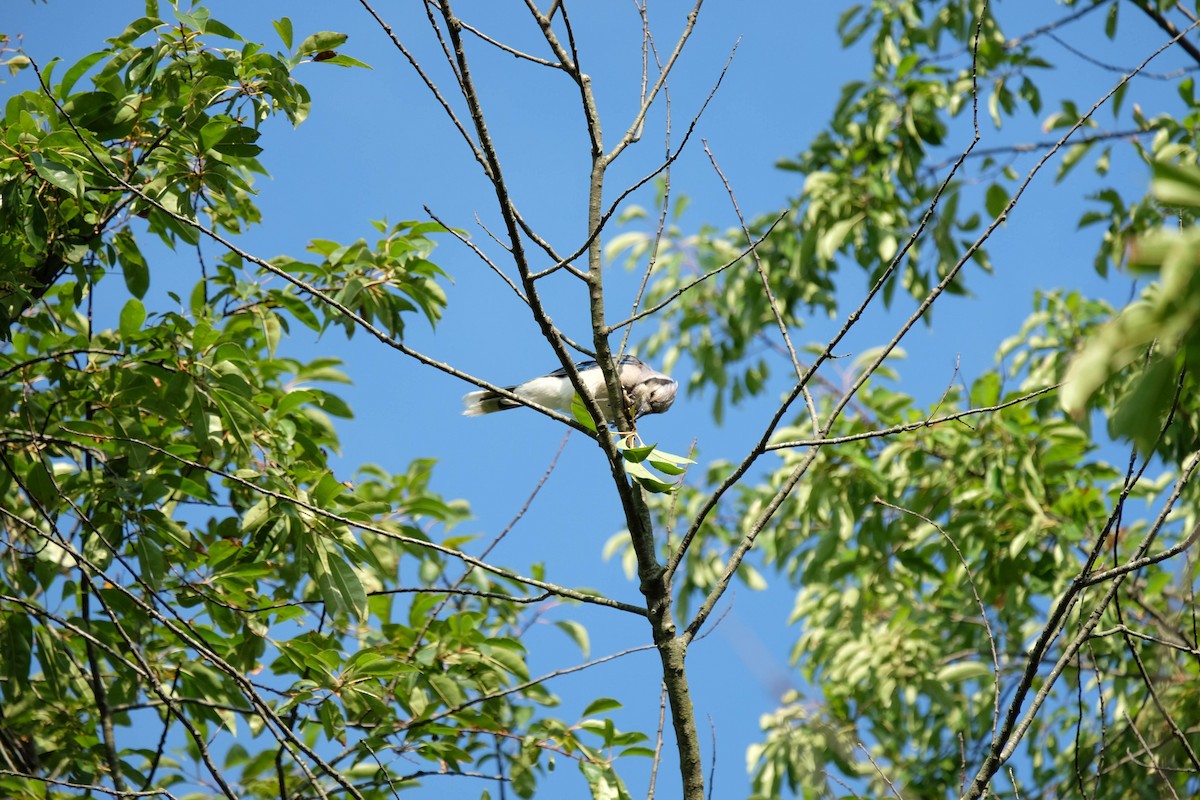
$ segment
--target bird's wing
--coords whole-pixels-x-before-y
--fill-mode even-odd
[[[622,366],[632,366],[645,367],[646,365],[636,357],[631,355],[625,355],[619,359],[618,364]],[[575,363],[575,367],[578,372],[582,372],[591,369],[598,368],[598,363],[594,360],[586,360]],[[567,373],[564,368],[560,368],[548,374],[544,377],[565,377]]]
[[[598,367],[597,361],[592,360],[578,362],[574,365],[577,371],[579,372]],[[548,374],[544,377],[566,377],[567,373],[566,368],[560,368]]]

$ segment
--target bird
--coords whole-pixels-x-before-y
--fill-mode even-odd
[[[619,361],[619,378],[630,409],[635,419],[648,414],[663,413],[671,407],[677,394],[678,384],[674,379],[652,368],[634,356],[625,355]],[[576,392],[564,368],[507,388],[510,393],[550,409],[569,415]],[[521,406],[518,402],[490,390],[468,392],[463,398],[465,416],[483,415]],[[598,401],[606,416],[611,418],[612,413],[602,372],[596,360],[578,362],[575,367],[585,388]]]

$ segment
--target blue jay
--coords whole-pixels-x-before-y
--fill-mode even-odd
[[[675,400],[678,384],[670,377],[653,369],[635,357],[626,355],[619,360],[619,378],[634,418],[667,411]],[[550,409],[570,415],[575,390],[563,368],[549,374],[507,388],[510,392]],[[516,402],[489,390],[469,392],[463,399],[465,407],[463,414],[469,416],[486,414],[520,406]],[[613,418],[601,369],[596,361],[584,361],[575,365],[583,384],[591,395],[596,397],[607,417]]]

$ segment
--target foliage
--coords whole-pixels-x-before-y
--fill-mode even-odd
[[[1200,207],[1200,170],[1155,161],[1154,195],[1163,204],[1180,208],[1181,231],[1150,230],[1133,241],[1129,267],[1139,273],[1155,275],[1159,278],[1142,291],[1142,298],[1126,307],[1092,339],[1074,359],[1061,400],[1066,411],[1082,416],[1088,401],[1104,382],[1128,369],[1132,362],[1150,352],[1137,383],[1125,391],[1112,412],[1110,427],[1113,434],[1133,439],[1143,452],[1153,452],[1160,444],[1170,459],[1178,460],[1194,445],[1197,419],[1191,409],[1178,409],[1176,432],[1160,443],[1159,425],[1174,409],[1178,391],[1192,391],[1200,357],[1200,280],[1196,253],[1200,251],[1200,232],[1194,226],[1195,213]]]
[[[76,64],[46,63],[38,76],[49,89],[12,95],[5,109],[0,167],[0,326],[11,344],[0,354],[2,437],[0,481],[5,532],[0,637],[4,642],[1,794],[26,797],[57,795],[59,786],[107,783],[119,791],[188,790],[191,774],[208,773],[214,791],[254,798],[339,790],[357,797],[390,796],[427,772],[458,772],[496,759],[495,736],[520,742],[503,764],[518,795],[530,796],[551,746],[618,786],[602,750],[638,742],[592,718],[571,725],[537,713],[557,700],[530,679],[518,609],[528,583],[477,569],[450,580],[451,558],[467,540],[450,530],[469,513],[464,502],[445,500],[428,488],[435,462],[420,458],[398,475],[367,464],[351,476],[335,476],[329,456],[339,448],[335,420],[353,413],[331,386],[349,381],[334,358],[289,358],[286,340],[294,326],[350,337],[363,321],[399,340],[414,312],[436,324],[446,301],[431,254],[436,223],[376,223],[377,243],[313,240],[310,259],[247,260],[234,248],[206,266],[185,299],[168,290],[166,306],[149,306],[151,282],[165,281],[143,248],[150,237],[170,247],[203,245],[199,217],[211,233],[235,234],[260,221],[253,190],[262,124],[278,114],[299,125],[309,112],[309,95],[293,74],[311,62],[355,67],[360,61],[332,52],[346,36],[320,32],[293,46],[289,20],[274,23],[288,52],[271,53],[198,9],[143,17]],[[100,286],[128,297],[109,327],[93,314],[91,300]],[[210,747],[220,730],[241,734],[237,744]],[[407,598],[413,580],[434,590]]]
[[[1117,17],[1131,9],[1174,37],[1191,24],[1159,3],[1072,3],[1061,17],[1020,37],[1003,29],[997,4],[900,2],[854,5],[840,19],[844,46],[870,47],[871,74],[845,84],[828,125],[801,155],[779,165],[804,175],[802,191],[786,211],[762,215],[740,230],[685,232],[676,204],[662,232],[631,229],[612,241],[609,255],[635,266],[651,258],[660,272],[647,297],[651,307],[686,287],[691,302],[667,306],[649,343],[669,363],[695,363],[689,390],[712,396],[715,416],[780,386],[776,374],[794,372],[778,328],[795,332],[812,312],[846,316],[848,328],[872,299],[891,306],[903,290],[925,305],[978,284],[965,265],[993,268],[984,248],[1046,162],[1060,185],[1082,164],[1092,164],[1097,187],[1077,225],[1101,229],[1093,266],[1099,276],[1115,280],[1113,269],[1159,278],[1112,322],[1112,306],[1074,291],[1038,291],[1033,313],[997,351],[998,366],[925,406],[892,387],[905,374],[896,361],[861,357],[837,379],[812,377],[813,412],[786,393],[783,421],[767,430],[777,461],[712,462],[672,500],[654,505],[660,528],[698,531],[677,584],[683,607],[712,593],[737,546],[751,536],[761,560],[742,563],[737,574],[752,589],[781,574],[796,590],[794,664],[809,685],[762,719],[764,741],[749,752],[756,797],[825,797],[852,786],[856,796],[979,796],[978,775],[995,776],[988,758],[1002,754],[1017,771],[989,789],[1022,797],[1151,797],[1194,794],[1197,786],[1194,674],[1192,615],[1195,563],[1149,566],[1106,596],[1082,577],[1154,549],[1171,556],[1194,544],[1196,490],[1195,315],[1196,103],[1191,75],[1200,56],[1189,48],[1186,68],[1153,76],[1176,82],[1179,111],[1147,117],[1136,102],[1137,81],[1113,76],[1105,97],[1116,128],[1104,129],[1089,97],[1048,98],[1039,78],[1063,53],[1043,46],[1059,30],[1106,11],[1105,35],[1126,45],[1121,58],[1136,64],[1159,46],[1136,48],[1139,21]],[[1131,157],[1154,175],[1153,192],[1133,199],[1107,183],[1112,159]],[[1108,436],[1138,445],[1115,466],[1105,461],[1113,440],[1092,432],[1091,410],[1109,418]],[[852,282],[835,278],[848,265],[863,269],[869,290],[861,308]],[[814,373],[827,358],[835,341],[806,348]],[[1064,140],[1031,146],[1043,130]],[[1147,780],[1147,763],[1173,766]],[[1023,153],[1033,153],[1029,172],[1015,169]],[[767,279],[747,267],[751,252]],[[778,503],[760,533],[753,528]]]

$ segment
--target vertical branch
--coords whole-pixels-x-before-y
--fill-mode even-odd
[[[679,758],[685,800],[704,800],[704,781],[698,735],[685,665],[688,640],[677,636],[671,605],[670,580],[658,559],[649,511],[641,488],[629,485],[619,455],[608,437],[599,437],[608,455],[615,484],[622,500],[633,549],[637,560],[640,588],[646,600],[653,639],[660,656]],[[607,335],[600,232],[604,220],[603,193],[606,170],[622,150],[638,137],[648,108],[663,87],[672,66],[694,26],[700,3],[696,4],[670,58],[643,101],[636,118],[619,144],[609,154],[604,154],[603,129],[590,78],[581,70],[565,6],[559,6],[571,45],[569,52],[552,29],[551,18],[538,11],[531,0],[526,1],[552,51],[579,87],[590,142],[592,163],[589,177],[587,210],[588,232],[586,281],[596,360],[602,367],[609,398],[623,396]],[[629,412],[624,403],[615,403],[616,422],[623,431],[633,428]]]
[[[85,642],[85,648],[90,676],[90,681],[100,725],[105,758],[109,767],[114,788],[119,792],[126,792],[126,786],[123,779],[121,763],[116,745],[111,713],[95,646],[89,637]],[[81,618],[86,629],[91,633],[90,599],[93,589],[89,575],[80,567],[80,584]]]
[[[642,301],[650,278],[656,266],[670,205],[671,189],[671,143],[672,129],[671,100],[669,89],[664,85],[664,158],[666,166],[663,172],[663,190],[661,207],[653,242],[648,255],[647,264],[630,310],[630,316],[635,315]],[[642,25],[642,70],[640,96],[641,102],[645,102],[648,78],[649,54],[653,54],[657,70],[662,71],[662,63],[649,26],[646,0],[635,1]],[[623,332],[618,351],[624,354],[632,329],[632,323]]]

